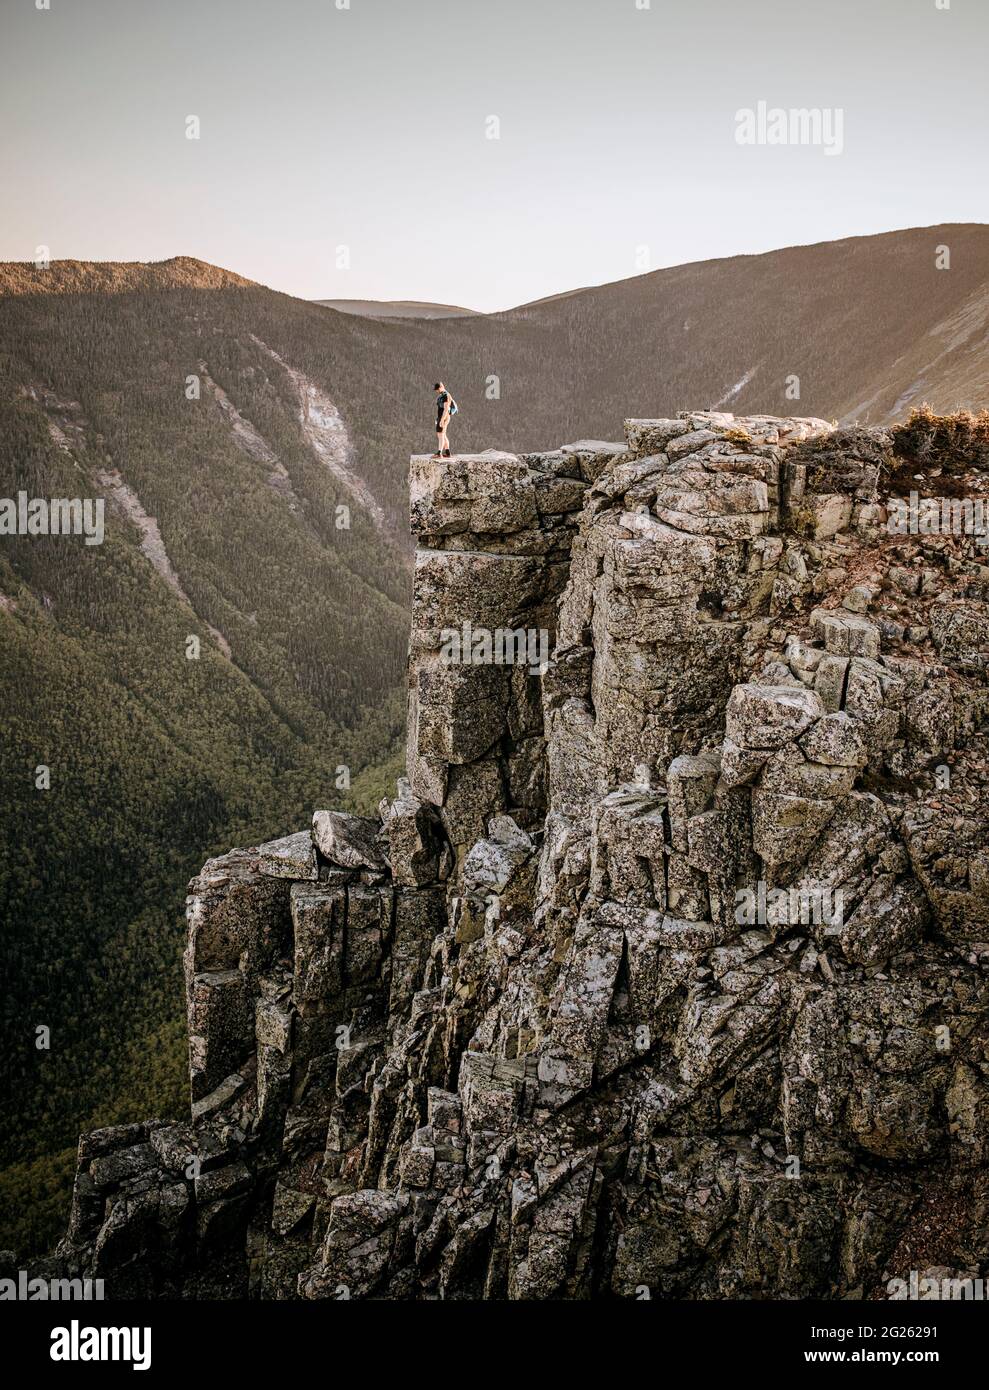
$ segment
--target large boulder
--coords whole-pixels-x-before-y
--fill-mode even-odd
[[[318,810],[313,814],[312,829],[312,840],[323,857],[331,863],[347,869],[365,869],[380,871],[386,867],[385,855],[379,841],[381,827],[379,821],[342,812]]]

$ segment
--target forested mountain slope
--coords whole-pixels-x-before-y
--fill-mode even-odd
[[[219,850],[244,837],[255,843],[305,821],[314,803],[349,804],[361,793],[361,769],[389,757],[402,723],[400,688],[408,633],[406,555],[314,448],[302,424],[296,383],[251,337],[252,315],[211,311],[211,296],[245,292],[184,289],[0,298],[0,496],[106,498],[106,539],[91,548],[79,537],[3,536],[0,543],[0,907],[4,924],[3,1163],[23,1162],[72,1144],[85,1118],[126,1118],[144,1105],[167,1112],[181,1094],[182,914],[185,885],[208,844]],[[46,1173],[8,1173],[7,1196],[32,1199],[31,1213],[43,1225],[36,1189]],[[36,1047],[40,1025],[51,1029],[50,1048]]]

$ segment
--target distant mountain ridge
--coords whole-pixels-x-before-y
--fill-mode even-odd
[[[236,273],[187,256],[178,256],[159,262],[88,262],[73,260],[52,260],[46,267],[30,262],[0,262],[0,296],[13,295],[85,293],[119,293],[130,291],[165,289],[217,289],[252,286],[256,283]]]
[[[338,311],[364,317],[385,318],[442,319],[456,317],[478,317],[478,311],[457,306],[419,301],[381,301],[358,299],[320,299],[312,302]]]
[[[458,306],[417,301],[310,300],[313,309],[332,308],[349,319],[380,324],[383,370],[399,369],[415,349],[395,334],[410,331],[441,377],[459,385],[460,431],[476,424],[507,447],[538,447],[568,432],[599,435],[610,427],[611,403],[620,389],[640,413],[677,409],[683,399],[743,411],[807,409],[808,413],[871,424],[895,420],[923,398],[943,411],[976,404],[989,396],[989,229],[983,224],[944,224],[684,265],[561,293],[489,316]],[[0,263],[0,296],[238,288],[263,292],[263,287],[233,272],[181,255],[155,263],[53,261],[45,271],[29,263]],[[526,394],[526,412],[489,410],[512,390]],[[482,360],[497,361],[504,394],[492,397]],[[541,429],[538,437],[516,438],[522,428]],[[420,412],[410,399],[410,423]]]
[[[927,399],[937,409],[978,408],[989,396],[989,226],[969,223],[937,225],[692,263],[558,294],[497,313],[420,317],[410,327],[424,356],[437,362],[437,374],[460,387],[458,433],[471,430],[471,446],[548,447],[554,437],[601,436],[609,430],[616,397],[639,414],[677,411],[686,399],[741,413],[801,411],[845,422],[886,423],[903,419],[911,406]],[[397,339],[385,305],[356,300],[361,313],[381,321],[384,368]],[[511,397],[526,400],[522,410],[498,409]],[[493,372],[500,395],[491,396],[487,378]]]

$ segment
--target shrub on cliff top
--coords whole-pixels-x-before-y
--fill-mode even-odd
[[[944,415],[937,414],[925,403],[912,410],[906,423],[893,427],[894,451],[896,456],[924,469],[938,468],[947,473],[966,471],[973,467],[989,469],[989,410],[982,409],[977,415],[967,409]]]

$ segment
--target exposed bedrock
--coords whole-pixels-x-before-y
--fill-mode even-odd
[[[837,1298],[864,1296],[909,1273],[903,1259],[989,1273],[989,768],[985,754],[987,570],[973,537],[890,533],[884,484],[892,439],[884,430],[836,430],[822,421],[702,413],[627,423],[623,443],[581,442],[547,454],[412,459],[411,514],[417,549],[409,665],[407,777],[373,820],[317,809],[311,829],[210,861],[190,886],[187,974],[191,1112],[182,1124],[153,1121],[83,1136],[70,1226],[53,1264],[105,1278],[110,1294],[284,1298]]]

